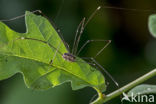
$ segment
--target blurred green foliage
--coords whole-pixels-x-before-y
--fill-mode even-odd
[[[112,42],[97,59],[100,64],[109,71],[114,78],[119,82],[120,86],[122,86],[155,68],[156,66],[156,57],[155,53],[156,51],[155,44],[156,46],[156,41],[149,33],[147,24],[148,20],[148,16],[155,12],[145,12],[125,11],[109,9],[102,8],[93,19],[89,22],[81,39],[81,46],[87,39],[99,39],[112,40]],[[100,5],[104,6],[106,5],[120,7],[140,9],[147,9],[156,10],[155,6],[156,2],[155,0],[146,0],[142,1],[130,0],[103,0],[101,1],[95,0],[38,0],[0,0],[0,19],[8,19],[23,14],[27,10],[31,11],[39,9],[52,20],[61,31],[65,39],[69,44],[71,48],[73,40],[75,34],[76,28],[80,21],[83,17],[87,17],[94,11],[96,7]],[[85,88],[81,90],[76,91],[72,91],[69,84],[64,84],[59,87],[54,88],[44,92],[35,92],[32,90],[25,87],[22,77],[17,75],[9,79],[0,82],[0,104],[29,104],[33,103],[43,104],[43,100],[47,104],[87,104],[91,98],[96,92],[90,88]],[[97,51],[104,43],[89,44],[79,56],[93,56]],[[9,26],[19,32],[25,32],[24,18],[13,21],[7,22]],[[108,77],[106,77],[106,80],[109,84],[107,88],[107,93],[111,92],[117,89]],[[107,103],[114,104],[120,103],[120,96],[117,98]],[[154,84],[154,78],[144,83]]]

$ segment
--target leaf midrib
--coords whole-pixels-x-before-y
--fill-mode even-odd
[[[85,81],[86,83],[88,83],[89,85],[92,85],[92,84],[90,84],[89,82],[81,78],[81,77],[78,76],[78,75],[76,75],[70,72],[70,71],[65,70],[65,68],[59,66],[57,66],[53,64],[51,65],[46,63],[40,60],[37,60],[33,58],[30,58],[30,57],[23,57],[23,56],[19,56],[19,55],[11,55],[15,57],[24,58],[25,59],[33,60],[44,64],[49,65],[58,69],[61,69],[61,70],[66,72],[80,79],[81,80]],[[47,72],[50,73],[51,71]],[[47,73],[44,73],[47,74]],[[44,74],[42,75],[43,76]],[[52,71],[54,71],[52,70]],[[9,56],[10,56],[10,55]]]

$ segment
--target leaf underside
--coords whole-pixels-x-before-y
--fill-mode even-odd
[[[128,92],[128,96],[131,96],[132,92],[134,96],[137,96],[139,93],[139,95],[148,94],[156,94],[156,85],[153,85],[144,84],[137,86]]]
[[[3,80],[12,76],[17,73],[21,73],[23,76],[27,87],[35,89],[47,89],[61,84],[65,82],[71,82],[72,89],[74,90],[86,87],[87,86],[93,87],[101,91],[105,91],[105,83],[104,76],[96,69],[81,59],[77,57],[76,60],[79,60],[75,62],[70,62],[63,59],[61,54],[57,53],[51,65],[49,64],[53,57],[56,51],[57,50],[49,46],[48,43],[52,45],[59,50],[62,54],[68,52],[62,41],[58,34],[46,18],[43,17],[38,15],[38,16],[32,13],[27,11],[25,15],[26,26],[27,30],[26,33],[19,33],[14,31],[2,22],[0,22],[0,80]],[[43,42],[39,41],[35,41],[37,40],[41,40],[47,42],[47,44]],[[25,39],[27,38],[32,38],[30,39]],[[32,39],[37,39],[35,40],[30,40]]]

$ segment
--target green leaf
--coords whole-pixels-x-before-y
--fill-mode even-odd
[[[137,86],[128,92],[128,96],[131,96],[132,92],[134,96],[140,94],[140,95],[147,94],[156,94],[156,85],[151,85],[144,84]]]
[[[150,33],[155,37],[156,37],[156,15],[154,14],[155,15],[151,15],[149,18],[148,26],[149,28]]]
[[[19,33],[12,30],[7,26],[4,23],[0,22],[0,80],[2,80],[8,78],[17,73],[19,73],[23,74],[26,85],[34,89],[47,89],[61,84],[65,82],[71,82],[72,89],[74,90],[86,87],[87,86],[93,87],[98,90],[103,91],[105,90],[105,82],[104,77],[101,72],[100,72],[96,69],[78,57],[76,57],[77,62],[71,62],[67,61],[62,58],[62,55],[57,52],[52,64],[50,66],[50,62],[53,58],[57,48],[59,45],[58,51],[62,53],[66,53],[68,52],[62,41],[58,34],[47,19],[41,16],[38,16],[30,12],[26,12],[25,17],[27,32],[25,33]],[[53,47],[49,46],[52,45]],[[36,40],[41,40],[39,41]]]

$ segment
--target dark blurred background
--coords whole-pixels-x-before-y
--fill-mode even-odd
[[[156,0],[0,0],[0,19],[8,19],[24,14],[26,10],[31,11],[40,9],[49,19],[55,23],[56,27],[60,29],[66,42],[68,42],[70,46],[72,46],[75,33],[77,27],[83,17],[88,17],[99,5],[103,6],[101,10],[96,14],[86,27],[81,39],[80,46],[83,45],[86,40],[93,39],[97,39],[112,40],[112,43],[97,57],[97,61],[105,68],[109,71],[114,78],[119,82],[120,86],[123,86],[155,68],[156,68],[156,40],[150,34],[148,30],[148,16],[155,12],[132,11],[124,10],[106,9],[105,6],[113,6],[118,7],[140,9],[144,10],[148,9],[156,11]],[[69,83],[64,84],[46,91],[35,91],[31,89],[26,88],[21,74],[17,74],[12,77],[6,80],[0,81],[0,104],[88,104],[93,95],[97,94],[93,89],[89,87],[75,91],[72,91]],[[84,49],[79,56],[93,56],[97,53],[98,49],[104,45],[104,43],[92,43]],[[24,18],[22,18],[17,20],[6,22],[11,28],[19,32],[24,32],[26,31],[24,22]],[[106,74],[106,82],[108,83],[106,94],[118,89]],[[120,104],[120,96],[106,103],[109,104]],[[144,83],[151,84],[156,84],[153,78]],[[126,102],[122,104],[127,104]]]

